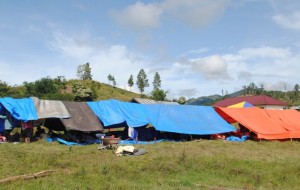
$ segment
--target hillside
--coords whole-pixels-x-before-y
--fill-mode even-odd
[[[278,91],[268,91],[264,90],[256,91],[249,92],[249,89],[243,89],[224,96],[216,95],[208,96],[204,96],[187,100],[186,104],[191,105],[211,105],[223,99],[231,97],[245,96],[256,95],[261,95],[263,94],[274,98],[287,103],[291,106],[299,106],[300,104],[300,100],[299,96],[300,94],[296,91],[290,91],[286,92]]]
[[[135,97],[139,98],[142,96],[139,94],[115,87],[105,83],[101,83],[97,81],[89,81],[73,80],[69,80],[67,83],[67,87],[65,93],[73,93],[73,91],[72,87],[74,84],[79,82],[82,83],[92,89],[93,93],[95,93],[95,97],[94,101],[112,99],[116,99],[124,101],[129,101],[133,98]]]
[[[123,101],[129,101],[135,97],[140,98],[141,95],[133,92],[115,87],[108,84],[102,83],[97,81],[89,80],[66,80],[62,77],[58,77],[54,79],[49,77],[45,77],[40,79],[33,82],[25,82],[21,85],[17,86],[10,86],[6,83],[0,80],[0,97],[24,98],[25,97],[36,97],[42,99],[54,100],[75,101],[94,101],[112,99],[117,99]],[[148,98],[145,94],[143,97]]]
[[[219,95],[212,95],[210,96],[206,96],[195,98],[194,98],[187,100],[186,104],[189,105],[210,105],[214,103],[216,101],[221,99],[223,97]]]

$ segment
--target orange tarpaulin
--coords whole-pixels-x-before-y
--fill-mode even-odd
[[[266,111],[272,119],[276,120],[279,123],[288,131],[290,131],[290,138],[300,138],[300,112],[299,112],[295,110],[266,110]]]
[[[289,124],[291,125],[285,124],[288,123],[296,123],[297,121],[294,116],[289,116],[289,113],[285,112],[281,110],[283,112],[276,112],[272,113],[267,111],[271,111],[272,110],[267,110],[254,107],[252,108],[216,108],[216,111],[227,121],[231,123],[236,122],[240,123],[250,130],[257,134],[257,138],[268,139],[277,139],[296,138],[300,138],[300,136],[297,129],[293,128],[295,125]],[[279,120],[280,116],[285,122],[285,123]],[[287,128],[292,129],[287,131]],[[278,111],[280,110],[275,110]]]

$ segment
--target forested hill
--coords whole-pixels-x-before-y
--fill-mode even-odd
[[[225,99],[231,97],[243,96],[256,95],[266,95],[285,102],[289,104],[291,106],[296,106],[300,105],[300,98],[299,85],[297,84],[295,85],[293,90],[284,92],[280,91],[269,91],[264,89],[263,86],[259,87],[257,87],[254,83],[250,83],[248,86],[244,86],[243,89],[230,94],[226,94],[222,96],[218,95],[206,96],[195,98],[194,98],[187,100],[186,104],[195,105],[212,105],[217,102],[223,99]]]
[[[34,82],[24,82],[23,85],[17,86],[10,86],[6,83],[0,80],[0,97],[11,97],[15,98],[32,97],[32,96],[37,97],[41,99],[56,100],[81,101],[94,101],[110,99],[116,99],[124,101],[129,101],[135,97],[141,97],[141,95],[139,94],[115,87],[111,85],[91,80],[65,80],[64,77],[58,77],[54,79],[48,77],[40,79]]]
[[[194,98],[187,100],[186,104],[191,105],[211,105],[217,101],[222,99],[222,96],[218,95],[213,95],[209,96],[204,96],[196,98]]]

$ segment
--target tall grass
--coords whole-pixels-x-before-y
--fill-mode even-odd
[[[214,141],[205,140],[198,142],[166,142],[149,145],[139,145],[134,147],[145,149],[148,153],[141,156],[116,157],[111,150],[98,150],[97,145],[79,146],[68,147],[57,143],[49,143],[42,141],[29,144],[1,144],[0,149],[2,156],[0,179],[4,179],[11,176],[34,173],[46,170],[58,170],[54,174],[41,178],[26,180],[19,180],[1,184],[0,189],[223,189],[227,188],[248,189],[297,189],[300,185],[300,142],[257,142],[247,141],[243,143],[234,143],[223,141]]]

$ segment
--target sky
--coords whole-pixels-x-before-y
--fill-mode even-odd
[[[150,85],[146,88],[144,93],[150,93],[153,89],[153,81],[155,72],[159,73],[162,81],[161,88],[168,91],[168,99],[178,99],[181,95],[188,99],[217,94],[232,93],[253,82],[258,86],[263,85],[266,90],[279,90],[284,91],[293,90],[295,84],[300,84],[300,0],[166,0],[140,1],[128,0],[124,1],[116,0],[103,1],[92,0],[0,0],[0,80],[10,85],[22,85],[24,81],[33,82],[47,76],[54,78],[58,76],[63,76],[68,80],[77,78],[77,67],[86,63],[90,64],[93,80],[105,83],[109,82],[107,77],[110,73],[115,79],[118,87],[128,89],[127,81],[132,73],[135,82],[138,73],[141,69],[145,70]],[[138,92],[138,88],[134,84],[132,91]]]

